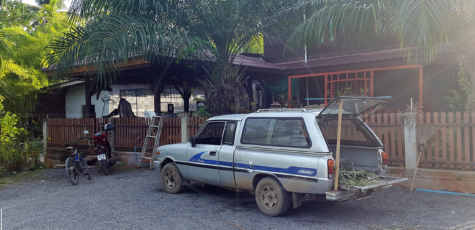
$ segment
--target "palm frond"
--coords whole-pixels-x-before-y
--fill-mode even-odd
[[[397,0],[370,0],[356,2],[352,1],[343,2],[333,1],[322,9],[315,11],[311,17],[299,26],[289,38],[286,45],[286,51],[306,46],[315,47],[322,45],[322,41],[327,41],[334,31],[342,35],[335,38],[344,40],[344,45],[361,44],[370,40],[370,38],[384,34],[396,34],[399,38],[401,47],[418,46],[416,57],[421,49],[427,62],[432,61],[437,53],[437,46],[455,40],[456,29],[460,30],[461,25],[467,25],[467,13],[473,19],[473,2],[468,0],[449,0],[443,1],[421,0],[417,1]],[[412,57],[411,53],[406,53],[406,57]]]
[[[20,66],[14,63],[12,60],[0,59],[0,96],[2,96],[11,100],[14,96],[13,89],[5,80],[5,76],[8,74],[12,74],[16,75],[19,79],[24,80],[28,78],[28,77],[32,74]],[[19,84],[21,85],[22,83],[20,80]]]
[[[0,51],[6,52],[5,51],[11,48],[12,44],[12,42],[8,40],[8,38],[6,37],[4,32],[2,31],[0,31]]]
[[[76,27],[69,33],[62,37],[57,38],[47,47],[53,50],[48,59],[48,63],[57,63],[58,69],[62,76],[66,76],[74,67],[81,66],[87,69],[88,78],[95,81],[95,84],[104,87],[114,81],[122,69],[122,64],[139,59],[147,61],[159,61],[171,58],[176,58],[177,50],[189,43],[188,37],[184,31],[176,27],[172,27],[165,24],[160,24],[148,19],[138,16],[127,16],[116,15],[104,17],[84,27]]]

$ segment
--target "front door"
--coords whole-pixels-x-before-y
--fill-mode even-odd
[[[226,122],[210,122],[206,123],[204,127],[200,131],[196,137],[196,146],[194,147],[190,146],[187,150],[187,168],[188,172],[191,177],[214,181],[220,181],[218,169],[219,155],[224,130]]]

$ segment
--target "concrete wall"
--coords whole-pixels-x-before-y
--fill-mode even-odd
[[[85,105],[85,87],[83,83],[79,85],[75,85],[68,88],[65,98],[66,98],[66,118],[82,118],[82,106]],[[98,101],[95,96],[91,96],[91,105],[95,105],[95,109],[96,117],[99,118],[101,117],[102,111],[104,108],[104,114],[109,114],[109,107],[107,106],[104,107],[104,103],[102,99],[106,97],[107,98],[110,93],[106,91],[102,91]]]
[[[465,171],[442,170],[424,169],[418,169],[416,177],[414,183],[414,188],[431,190],[446,191],[475,194],[475,172]],[[404,168],[399,168],[391,167],[388,171],[388,176],[403,177],[409,178],[406,182],[400,183],[395,185],[410,188],[412,184],[412,180],[415,170],[412,170]]]

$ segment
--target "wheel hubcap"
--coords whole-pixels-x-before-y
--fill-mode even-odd
[[[266,209],[271,210],[275,209],[276,205],[277,207],[278,200],[277,193],[273,187],[271,186],[265,186],[261,191],[261,202]]]
[[[169,189],[173,189],[177,186],[177,182],[176,178],[177,178],[174,172],[170,170],[171,171],[167,171],[165,175],[165,184]]]

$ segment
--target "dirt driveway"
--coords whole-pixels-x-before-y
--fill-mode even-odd
[[[82,176],[77,187],[67,184],[64,169],[45,170],[36,178],[12,185],[0,187],[0,207],[3,211],[3,229],[10,229],[420,229],[475,229],[475,197],[456,196],[418,192],[411,192],[407,189],[396,187],[375,194],[370,199],[333,204],[311,202],[280,217],[267,217],[260,213],[253,196],[248,193],[237,193],[216,187],[195,185],[182,194],[174,195],[164,193],[158,179],[159,175],[156,171],[147,169],[129,170],[114,166],[109,176],[102,176],[93,169],[93,180],[88,181]]]

